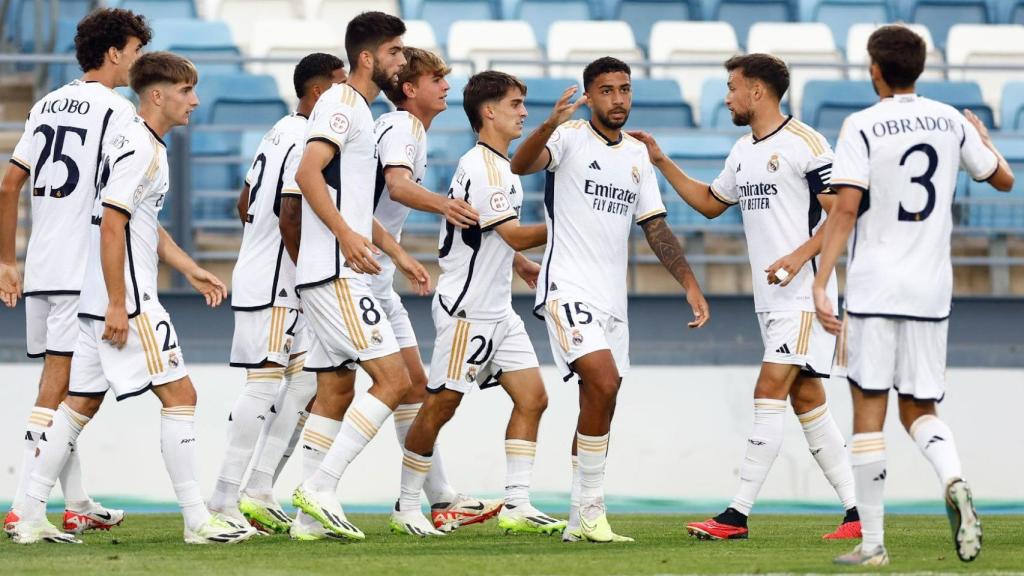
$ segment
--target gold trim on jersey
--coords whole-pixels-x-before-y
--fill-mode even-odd
[[[548,307],[548,313],[555,325],[555,329],[560,345],[564,352],[569,352],[569,342],[561,323],[558,312],[559,308],[559,299],[551,300],[547,305]]]
[[[340,87],[340,99],[339,97],[340,102],[351,107],[355,105],[356,101],[356,94],[354,89],[350,86],[343,84]]]
[[[161,374],[164,370],[158,344],[157,346],[156,336],[149,319],[148,314],[142,313],[135,317],[136,325],[136,329],[140,339],[146,359],[148,371],[152,375]]]
[[[334,137],[329,134],[322,132],[317,132],[310,134],[306,141],[307,143],[315,139],[321,138],[322,139],[326,139],[333,143],[340,148],[343,144],[343,142],[337,138]]]
[[[11,162],[15,164],[29,172],[31,172],[31,163],[17,156],[11,156]]]
[[[643,223],[643,221],[651,218],[657,215],[663,214],[667,213],[666,209],[662,208],[657,208],[640,215],[636,215],[635,221],[638,223]]]
[[[830,180],[830,186],[834,189],[839,186],[846,185],[851,185],[857,187],[866,189],[869,188],[869,183],[864,181],[850,178],[844,178],[838,179],[834,178]]]
[[[496,155],[484,146],[480,146],[483,160],[487,173],[489,186],[496,187],[503,187],[501,173],[496,162]]]
[[[418,140],[422,140],[425,136],[425,132],[424,127],[422,123],[419,119],[414,116],[410,114],[409,116],[411,121],[411,132],[414,137]]]
[[[801,321],[799,334],[795,353],[798,355],[803,355],[807,354],[809,347],[809,342],[813,324],[814,314],[813,312],[803,311],[801,314]]]
[[[585,122],[592,135],[608,148],[615,149],[620,149],[625,141],[621,136],[618,142],[613,143],[602,134],[596,131],[590,122]]]
[[[284,335],[284,327],[289,309],[282,307],[272,307],[270,330],[268,340],[268,352],[276,352],[280,350],[283,343]]]
[[[841,331],[837,339],[835,357],[836,358],[835,363],[838,366],[847,366],[847,340],[848,318],[847,314],[844,312]]]
[[[813,156],[817,157],[821,155],[825,152],[824,147],[818,138],[809,127],[792,118],[786,125],[784,129],[799,137],[806,143],[811,151]]]
[[[111,204],[124,210],[130,213],[132,212],[132,208],[125,204],[112,198],[105,198],[102,200],[102,204]]]
[[[563,123],[558,127],[564,127],[572,129],[578,129],[583,127],[589,124],[586,120],[579,119],[575,120],[570,120]]]
[[[282,195],[294,195],[301,196],[301,190],[298,188],[283,188],[281,192]]]
[[[334,283],[336,295],[341,313],[351,340],[357,351],[365,350],[368,346],[366,338],[359,321],[349,288],[347,279],[336,279]]]
[[[715,198],[725,204],[730,206],[738,204],[738,201],[732,201],[725,198],[721,193],[715,190],[713,184],[708,186],[709,190]]]
[[[461,370],[469,338],[470,323],[464,320],[457,320],[451,347],[447,375],[448,380],[461,380]]]

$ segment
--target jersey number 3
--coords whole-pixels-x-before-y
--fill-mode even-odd
[[[904,166],[908,158],[915,152],[922,152],[927,158],[928,164],[923,174],[911,178],[911,182],[924,188],[927,194],[927,199],[924,208],[918,212],[909,212],[903,206],[901,201],[899,205],[898,220],[903,221],[915,222],[922,221],[928,218],[934,208],[936,199],[936,189],[931,179],[934,175],[938,164],[938,156],[936,150],[931,145],[924,143],[919,143],[906,151],[900,161],[900,166]]]

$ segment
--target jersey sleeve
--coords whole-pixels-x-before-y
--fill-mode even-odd
[[[301,162],[302,154],[302,150],[298,144],[294,144],[287,150],[282,172],[282,183],[281,196],[296,196],[301,197],[301,191],[295,179],[298,168]]]
[[[414,172],[416,159],[423,142],[420,137],[423,133],[422,126],[413,121],[402,121],[382,128],[381,133],[377,134],[378,142],[378,157],[383,168],[394,167],[406,167],[410,172]]]
[[[816,133],[818,147],[809,154],[809,160],[804,169],[806,181],[811,194],[827,194],[834,193],[830,186],[831,182],[831,177],[835,155],[827,141]]]
[[[489,231],[501,224],[519,217],[513,206],[510,197],[510,183],[503,182],[497,169],[485,165],[488,160],[480,159],[477,165],[467,167],[466,173],[470,183],[469,196],[469,202],[478,212],[481,231]]]
[[[102,193],[102,206],[121,212],[130,217],[143,201],[146,192],[159,170],[157,154],[150,146],[141,146],[128,150],[120,151],[119,155],[110,155],[110,175]]]
[[[961,115],[961,122],[963,133],[960,149],[960,165],[974,180],[980,182],[985,181],[992,177],[998,168],[998,158],[982,141],[977,129]]]
[[[353,89],[343,85],[342,89],[328,91],[317,102],[308,123],[305,142],[322,141],[335,147],[341,153],[353,132],[353,121],[355,114],[356,99],[360,98]]]
[[[857,188],[864,192],[868,192],[870,179],[869,143],[865,134],[861,131],[852,118],[847,118],[841,130],[837,145],[830,183],[834,187],[845,186]]]
[[[546,170],[552,172],[556,171],[558,167],[563,160],[567,151],[571,149],[572,145],[566,142],[571,139],[571,135],[576,131],[570,127],[573,120],[560,125],[552,134],[549,138],[545,146],[549,153],[549,161]]]
[[[726,160],[724,167],[720,173],[709,186],[710,193],[719,201],[730,206],[738,203],[738,197],[736,183],[737,146],[735,144]]]
[[[637,201],[636,216],[636,224],[641,225],[654,219],[665,216],[667,212],[661,197],[660,187],[652,164],[646,161],[643,165],[643,170],[640,191]]]
[[[25,128],[12,154],[10,162],[28,172],[31,172],[32,166],[32,146],[34,135],[33,121],[31,114],[25,123]]]

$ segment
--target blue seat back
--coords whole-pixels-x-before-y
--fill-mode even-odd
[[[678,85],[674,80],[664,79],[652,79],[634,78],[632,82],[632,107],[629,119],[629,127],[645,129],[670,128],[694,128],[693,112],[689,104],[684,101]]]
[[[995,127],[993,111],[982,97],[980,88],[975,82],[957,82],[923,81],[916,84],[918,94],[947,104],[958,109],[970,108],[990,129]]]
[[[123,0],[120,7],[130,10],[136,13],[145,15],[147,19],[170,18],[197,18],[198,14],[193,0]]]
[[[752,25],[758,22],[779,22],[796,21],[797,11],[795,3],[789,0],[720,0],[716,3],[710,3],[711,10],[709,19],[729,22],[734,28],[739,44],[745,48],[749,30]]]
[[[955,24],[982,24],[991,22],[990,13],[986,0],[912,0],[909,6],[907,17],[908,21],[925,25],[929,30],[936,45],[940,50],[945,51],[949,29]]]
[[[889,3],[884,0],[823,0],[814,7],[809,21],[823,22],[831,28],[838,51],[845,54],[847,38],[849,29],[854,23],[875,23],[880,24],[894,21],[894,13]]]
[[[1024,131],[1024,82],[1009,82],[1004,86],[1001,106],[1002,110],[1001,117],[1001,129],[1004,131]]]
[[[869,81],[813,80],[807,83],[804,88],[801,115],[803,121],[821,131],[836,131],[840,129],[845,118],[850,114],[873,105],[879,100]]]
[[[651,30],[654,24],[662,20],[678,20],[682,21],[699,19],[698,10],[687,1],[673,0],[622,0],[613,19],[625,21],[631,25],[637,44],[646,52],[648,51]]]
[[[553,22],[563,20],[590,20],[593,16],[591,6],[587,0],[522,0],[518,5],[515,19],[526,21],[530,24],[539,45],[546,46],[549,28]]]
[[[430,23],[433,28],[436,39],[440,45],[447,46],[449,29],[452,23],[459,20],[494,20],[497,16],[494,6],[490,0],[423,0],[420,9],[420,18]]]

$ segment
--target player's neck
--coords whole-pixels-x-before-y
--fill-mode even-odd
[[[893,88],[886,86],[879,88],[879,97],[882,99],[893,97],[899,95],[916,94],[916,87],[914,86],[899,88]]]
[[[166,134],[174,125],[167,121],[156,107],[146,103],[142,103],[139,107],[138,112],[139,117],[141,117],[145,123],[159,138],[163,139]]]
[[[606,138],[608,142],[615,143],[621,139],[621,128],[615,129],[610,128],[604,125],[595,117],[591,119],[591,125],[601,134]]]
[[[760,140],[778,130],[781,125],[786,121],[787,117],[783,115],[779,109],[776,108],[765,113],[756,114],[751,120],[750,125],[753,135],[756,139]]]
[[[380,89],[373,80],[369,72],[364,74],[362,68],[351,75],[347,83],[354,89],[362,95],[368,105],[374,101],[380,93]]]
[[[498,134],[495,130],[491,129],[485,125],[481,130],[478,136],[478,141],[483,144],[507,158],[511,140]]]
[[[115,79],[115,72],[107,67],[104,67],[99,69],[94,69],[84,73],[80,80],[87,82],[97,82],[111,89],[117,87]]]
[[[299,100],[296,110],[296,113],[306,118],[309,118],[315,105],[317,99],[311,96],[307,98],[305,97]]]
[[[432,120],[440,113],[425,109],[425,107],[419,105],[414,101],[408,100],[398,107],[400,110],[404,110],[416,118],[422,123],[425,130],[429,130]]]

